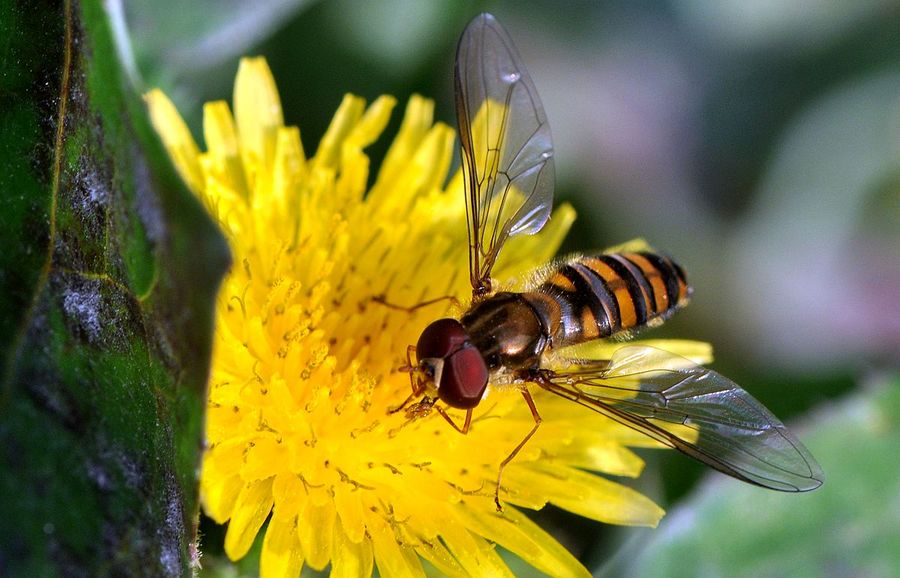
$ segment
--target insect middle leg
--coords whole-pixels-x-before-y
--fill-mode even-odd
[[[516,456],[534,435],[542,422],[542,418],[538,412],[536,406],[530,393],[524,386],[520,391],[528,405],[535,423],[531,430],[528,433],[504,460],[500,464],[497,477],[494,499],[496,506],[498,512],[502,512],[502,506],[499,497],[502,475],[505,468]]]
[[[468,433],[471,424],[473,411],[471,408],[467,410],[464,423],[462,427],[458,426],[444,409],[439,406],[434,406],[434,409],[458,432],[464,435]]]

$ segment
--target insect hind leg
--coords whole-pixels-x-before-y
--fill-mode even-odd
[[[535,423],[533,427],[505,459],[501,463],[499,467],[494,495],[495,504],[498,512],[502,512],[502,507],[499,496],[501,485],[502,476],[505,468],[511,462],[534,435],[542,423],[542,419],[537,409],[531,394],[524,386],[520,391],[528,405]]]

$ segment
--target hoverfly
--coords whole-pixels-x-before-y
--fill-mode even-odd
[[[494,498],[499,511],[502,472],[537,431],[542,419],[528,388],[529,384],[587,407],[739,480],[775,490],[797,492],[815,489],[822,484],[822,470],[808,451],[769,410],[731,380],[674,354],[648,346],[624,345],[607,360],[569,360],[568,366],[550,369],[544,363],[548,354],[565,358],[566,348],[605,338],[627,336],[630,330],[658,325],[687,303],[691,290],[682,269],[668,257],[646,250],[572,257],[554,266],[524,292],[495,291],[490,274],[505,243],[513,236],[539,232],[551,215],[554,184],[553,146],[547,119],[535,87],[506,31],[491,14],[481,14],[469,23],[459,41],[455,66],[455,92],[467,212],[472,303],[459,319],[443,318],[428,325],[406,355],[413,393],[392,413],[405,408],[410,421],[436,411],[463,435],[471,428],[473,410],[484,397],[489,383],[513,385],[524,398],[534,418],[534,426],[499,466]],[[463,426],[459,426],[441,405],[466,411]]]

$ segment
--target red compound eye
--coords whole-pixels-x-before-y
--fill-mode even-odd
[[[466,331],[458,321],[453,319],[442,319],[432,323],[424,330],[417,343],[416,353],[419,360],[434,359],[443,360],[440,382],[437,386],[440,399],[452,407],[460,409],[471,409],[479,403],[487,385],[489,371],[481,354],[472,344]]]
[[[472,346],[467,346],[445,359],[440,385],[438,390],[440,399],[452,407],[462,409],[469,409],[475,407],[480,401],[486,388],[488,380],[488,370],[485,362],[479,351]]]
[[[447,318],[435,321],[426,327],[419,338],[416,348],[416,354],[419,359],[433,358],[438,359],[443,359],[467,344],[470,340],[467,332],[457,320]]]

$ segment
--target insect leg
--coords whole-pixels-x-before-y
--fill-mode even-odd
[[[392,414],[397,413],[404,409],[412,401],[417,398],[421,395],[421,391],[414,390],[401,404],[394,406],[390,406],[388,409],[388,414]]]
[[[501,485],[501,480],[504,469],[510,463],[533,436],[542,422],[542,418],[538,412],[531,395],[525,387],[520,390],[528,405],[535,423],[531,430],[528,433],[512,451],[501,463],[499,467],[495,491],[495,502],[498,512],[502,512],[502,507],[499,498],[499,493]]]
[[[468,433],[471,423],[473,410],[468,408],[463,427],[458,426],[444,409],[439,406],[434,406],[434,408],[444,419],[460,433],[464,435]]]
[[[415,379],[416,367],[412,357],[416,349],[414,345],[407,346],[407,365],[398,369],[401,371],[405,371],[409,373],[412,392],[400,405],[388,407],[388,414],[397,413],[406,407],[410,402],[419,397],[424,393],[424,386]]]
[[[461,304],[457,298],[451,295],[447,295],[424,301],[411,306],[407,306],[401,305],[387,301],[385,295],[380,295],[371,298],[371,300],[389,308],[402,311],[409,313],[412,313],[421,308],[429,306],[440,302],[446,300],[450,301],[455,307],[460,308]]]

